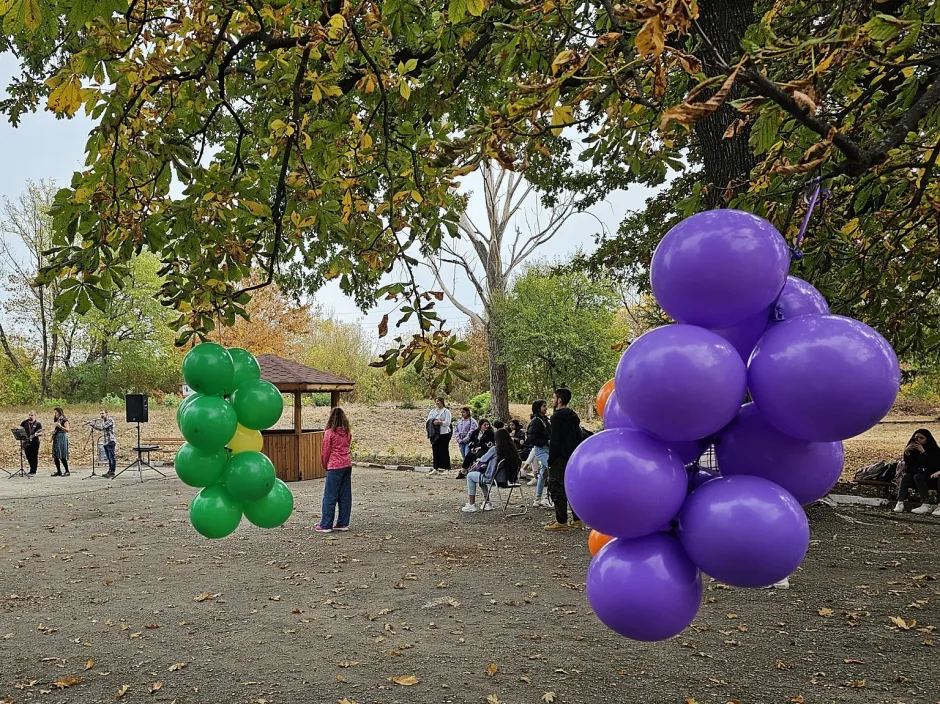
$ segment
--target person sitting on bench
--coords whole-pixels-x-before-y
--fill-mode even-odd
[[[929,502],[930,479],[940,476],[940,447],[928,429],[919,429],[912,436],[904,452],[904,469],[901,479],[897,502],[894,512],[902,512],[910,489],[916,487],[922,502],[921,506],[912,510],[913,514],[926,514],[931,512],[933,508]],[[940,505],[932,514],[940,518]]]

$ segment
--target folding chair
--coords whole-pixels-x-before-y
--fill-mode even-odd
[[[502,487],[500,481],[500,476],[505,477],[504,466],[504,460],[500,460],[493,477],[486,483],[480,484],[484,497],[483,505],[485,510],[486,505],[491,504],[490,495],[493,488],[495,487],[498,502],[504,513],[505,517],[521,516],[527,513],[528,507],[525,500],[523,485],[518,480],[515,482],[503,482]],[[521,510],[509,512],[509,506],[514,492],[518,491],[519,498],[521,503]],[[501,493],[501,488],[507,488],[509,491],[504,502]]]

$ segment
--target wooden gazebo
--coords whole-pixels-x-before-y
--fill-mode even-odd
[[[302,418],[302,393],[330,393],[332,407],[338,406],[339,394],[353,391],[355,385],[353,381],[288,360],[272,354],[256,355],[260,366],[262,379],[271,382],[281,393],[294,395],[294,429],[273,429],[262,431],[264,440],[263,453],[271,459],[275,466],[277,477],[286,482],[320,478],[325,477],[326,471],[321,465],[320,456],[324,431],[320,429],[304,429]]]

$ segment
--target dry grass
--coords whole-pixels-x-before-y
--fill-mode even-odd
[[[369,406],[358,404],[344,405],[354,429],[354,454],[361,459],[374,459],[388,462],[421,463],[430,461],[430,450],[425,434],[426,408],[404,409],[392,404]],[[863,435],[846,442],[846,463],[844,477],[850,478],[856,469],[879,459],[895,458],[900,455],[907,440],[917,427],[933,425],[937,416],[919,405],[913,407],[899,406],[889,419]],[[66,409],[72,425],[71,448],[72,464],[79,468],[89,466],[90,458],[87,433],[80,423],[97,418],[98,406],[74,406]],[[180,436],[175,421],[175,409],[151,407],[150,422],[142,426],[142,439]],[[115,414],[118,436],[119,458],[130,461],[130,448],[136,443],[136,426],[125,423],[122,411]],[[303,420],[305,428],[322,428],[331,410],[326,407],[303,407]],[[19,459],[17,444],[10,437],[0,445],[0,467],[18,467]],[[11,428],[19,424],[28,409],[22,408],[0,408],[0,426]],[[46,441],[42,445],[40,458],[41,466],[52,467],[50,443]],[[277,427],[293,427],[293,408],[287,407]],[[516,418],[527,418],[529,409],[524,405],[514,405],[510,408]],[[42,409],[39,413],[40,421],[51,427],[52,410]],[[916,411],[920,415],[907,415],[902,411]],[[457,447],[452,445],[452,453],[457,457]]]

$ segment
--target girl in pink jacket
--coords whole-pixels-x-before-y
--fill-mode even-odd
[[[350,452],[351,434],[348,420],[343,410],[337,407],[332,410],[327,424],[321,451],[321,463],[327,470],[322,506],[322,515],[320,523],[315,527],[316,532],[329,533],[333,531],[349,531],[352,501],[351,478],[351,456]],[[334,517],[337,505],[340,507],[338,520],[334,527]]]

